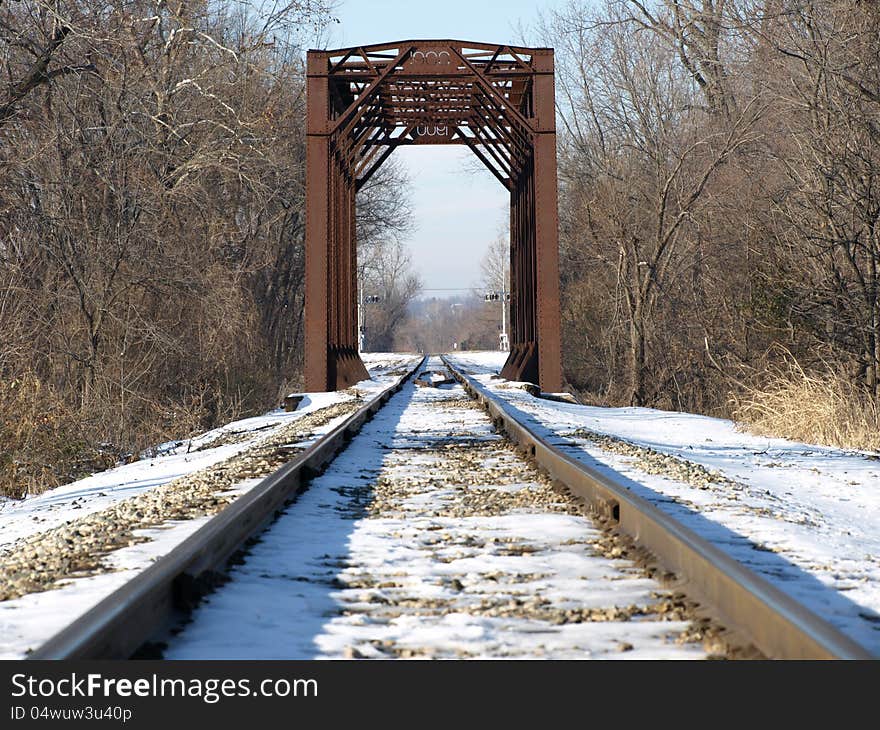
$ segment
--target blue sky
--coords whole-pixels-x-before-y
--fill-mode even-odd
[[[488,245],[502,230],[506,233],[510,195],[488,171],[471,163],[475,159],[469,150],[456,146],[425,146],[399,149],[393,155],[405,163],[413,182],[412,201],[418,227],[407,243],[415,268],[423,280],[426,296],[442,296],[455,293],[443,290],[479,285],[479,265]],[[539,11],[560,6],[560,0],[509,0],[502,2],[471,0],[341,0],[334,14],[341,22],[333,26],[327,47],[340,47],[419,38],[447,38],[494,43],[523,43],[518,26],[532,26]]]

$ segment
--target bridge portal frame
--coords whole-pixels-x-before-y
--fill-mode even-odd
[[[369,376],[358,352],[356,202],[356,194],[398,146],[418,144],[455,144],[468,146],[510,193],[511,350],[501,374],[507,379],[537,383],[543,391],[558,392],[562,386],[558,249],[558,222],[553,50],[446,40],[413,40],[332,50],[310,50],[307,56],[305,367],[306,388],[311,391],[340,390]]]

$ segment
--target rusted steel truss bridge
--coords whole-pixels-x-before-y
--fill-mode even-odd
[[[559,391],[562,386],[559,305],[557,188],[554,89],[554,59],[553,50],[446,40],[414,40],[333,50],[314,50],[308,52],[306,228],[306,388],[311,391],[342,389],[368,376],[357,350],[357,246],[355,200],[358,191],[399,146],[426,144],[466,145],[510,192],[511,348],[502,374],[506,379],[535,382],[545,391]]]

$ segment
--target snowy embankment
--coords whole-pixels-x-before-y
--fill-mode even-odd
[[[512,383],[491,377],[501,369],[507,352],[457,353],[449,358],[523,415],[558,446],[586,463],[622,474],[631,489],[762,575],[880,655],[880,455],[750,435],[741,431],[729,420],[644,408],[608,408],[573,405],[534,397]]]
[[[305,440],[294,445],[301,448],[331,430],[348,415],[344,411],[325,422],[317,410],[370,398],[396,381],[402,368],[416,363],[414,355],[364,355],[365,362],[375,379],[362,382],[345,392],[308,394],[293,412],[276,409],[262,416],[240,420],[186,440],[161,445],[137,462],[120,466],[48,492],[21,500],[0,500],[0,571],[4,583],[0,588],[14,599],[0,601],[0,658],[21,657],[138,572],[186,538],[211,517],[202,503],[191,511],[185,501],[194,495],[204,502],[211,500],[211,479],[224,472],[211,467],[239,463],[248,468],[246,452],[294,431],[296,423],[309,423]],[[85,566],[57,553],[56,545],[64,543],[66,528],[75,528],[74,543],[94,542],[97,553]],[[214,511],[256,485],[261,478],[237,478],[222,486],[222,496],[209,506]],[[72,563],[68,570],[78,577],[53,583],[51,566]],[[31,592],[40,581],[27,574],[32,570],[45,574],[44,587],[54,586],[54,590]],[[172,487],[187,480],[201,481],[198,494],[191,486],[175,495]],[[110,523],[125,519],[127,506],[137,507],[131,522],[118,527]],[[102,531],[120,534],[116,545],[109,543]],[[159,504],[151,498],[162,493],[174,497]],[[138,524],[151,524],[150,529],[137,529]],[[202,516],[186,519],[189,511]],[[175,517],[162,519],[164,513]]]
[[[285,425],[319,409],[353,399],[353,395],[343,392],[309,393],[292,413],[279,408],[262,415],[233,422],[191,438],[159,445],[136,462],[116,467],[38,495],[30,495],[25,500],[0,499],[0,549],[26,536],[53,528],[69,520],[102,510],[116,502],[139,494],[190,473],[207,468],[246,450],[258,439]],[[377,353],[364,353],[363,358],[375,380],[357,384],[357,388],[367,397],[380,391],[396,378],[382,375],[413,360],[412,356]],[[332,429],[336,422],[328,425],[325,432]]]

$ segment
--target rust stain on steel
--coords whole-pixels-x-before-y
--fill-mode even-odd
[[[501,374],[508,379],[538,383],[545,392],[562,390],[553,50],[444,40],[414,40],[308,53],[306,195],[306,388],[311,391],[342,389],[368,376],[357,350],[357,311],[355,194],[399,145],[454,144],[468,146],[511,194],[511,352]]]

